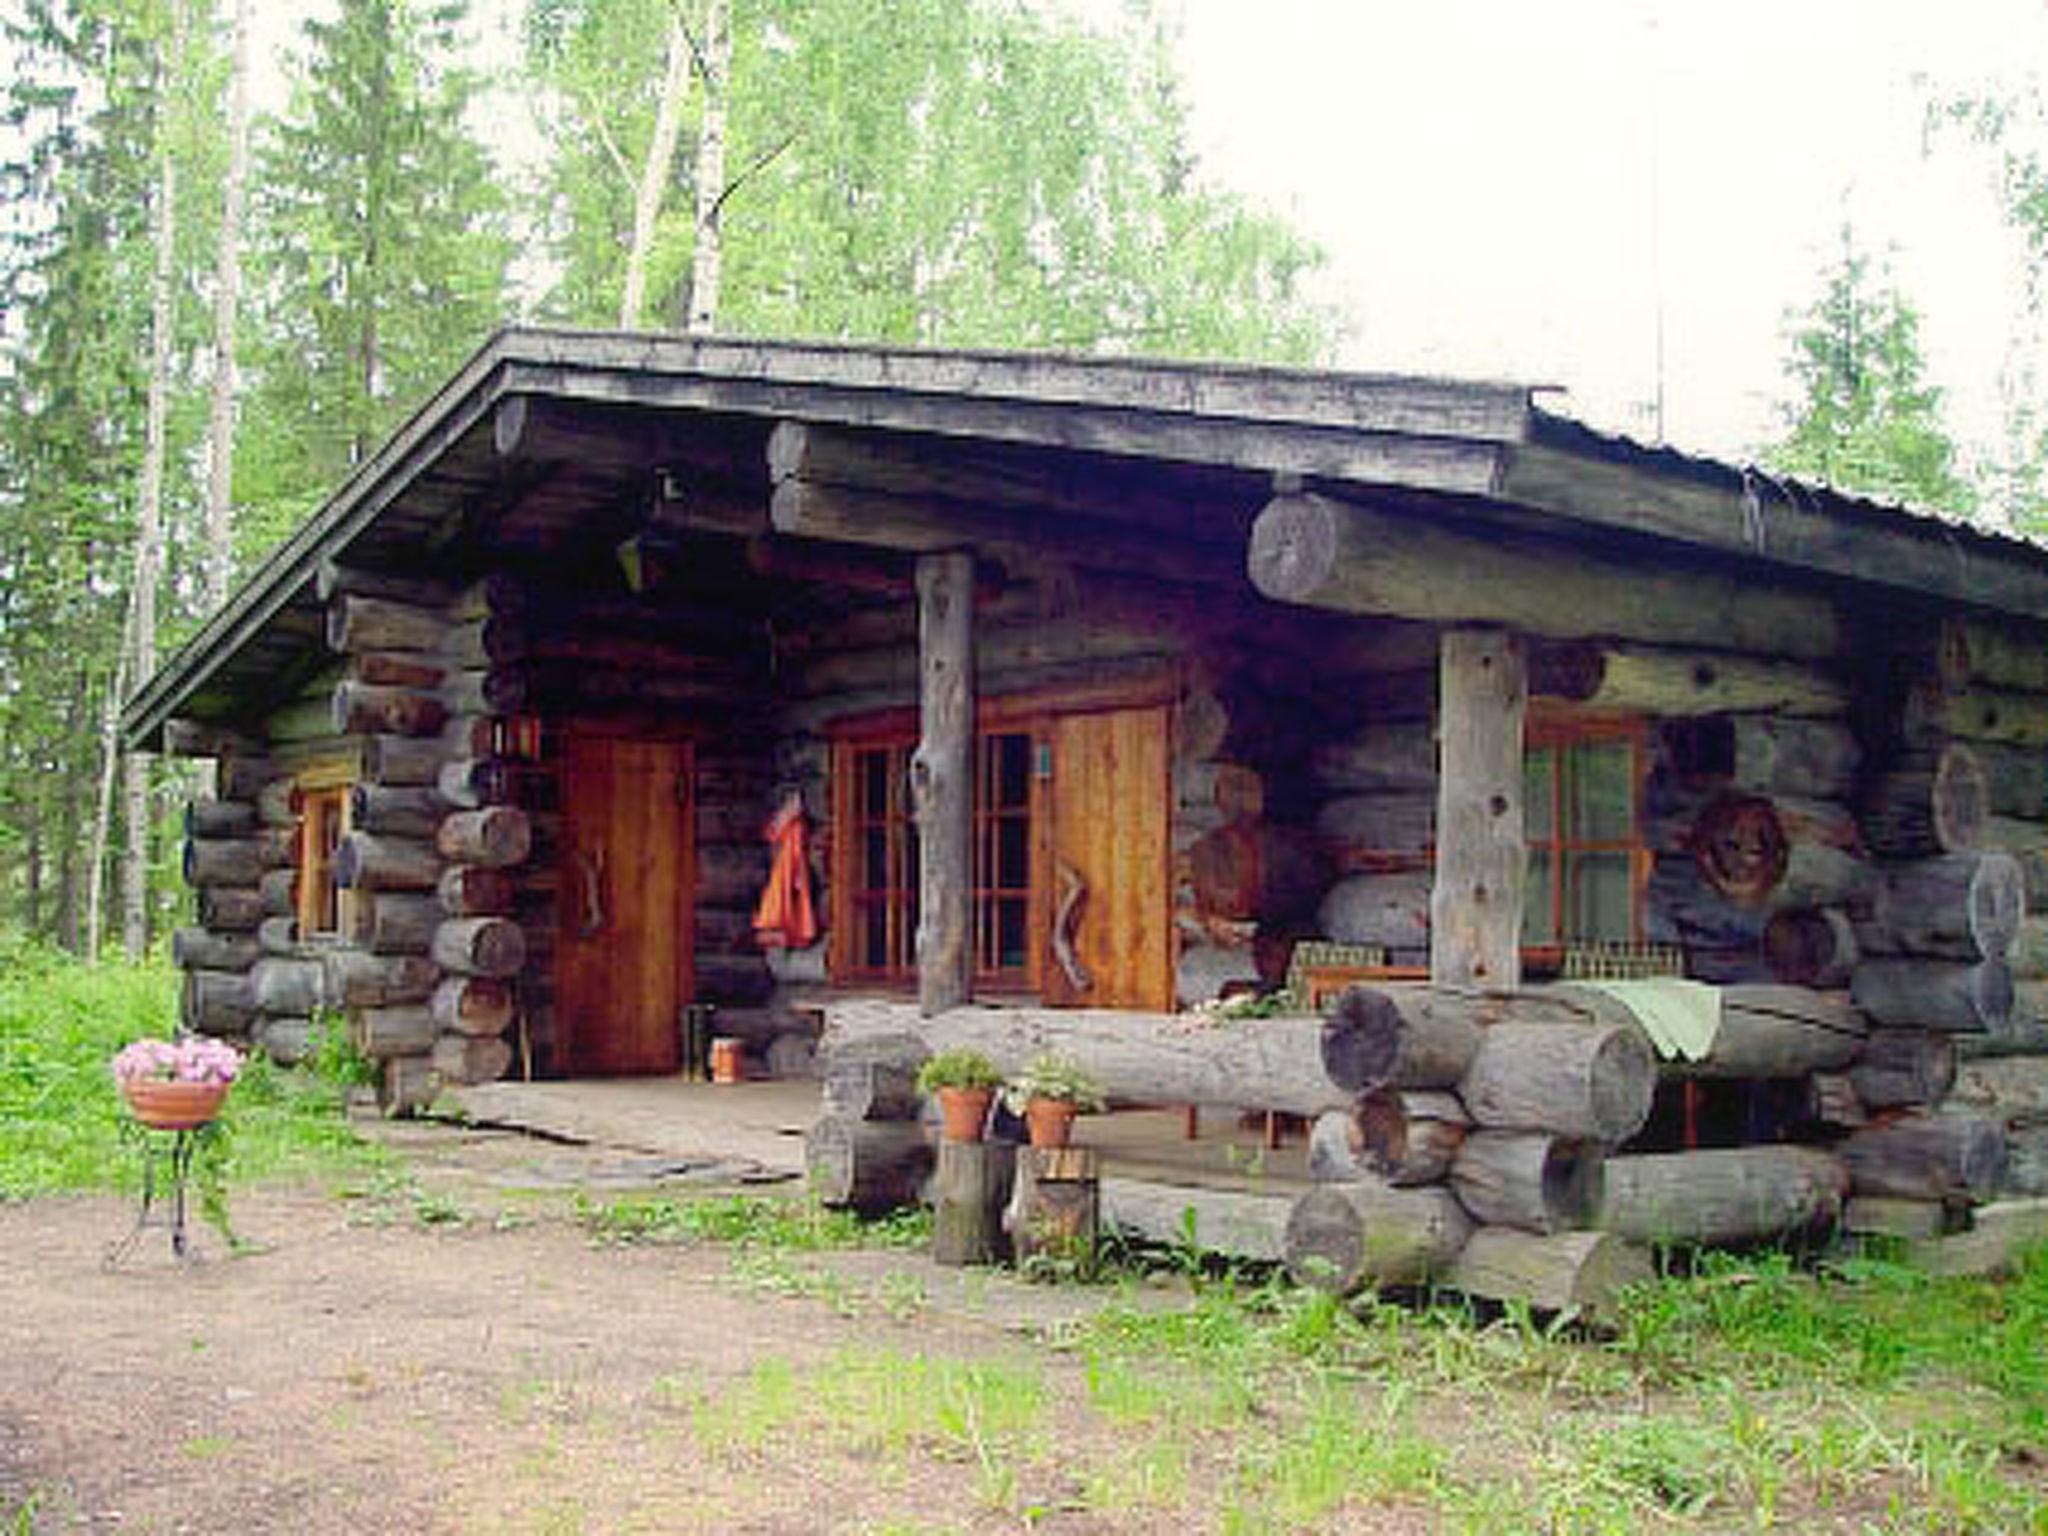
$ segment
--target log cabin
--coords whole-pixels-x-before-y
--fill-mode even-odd
[[[808,1073],[826,1025],[824,1152],[849,1199],[896,1200],[920,1173],[893,1058],[941,1043],[978,1042],[1008,1065],[1049,1042],[1087,1061],[1119,1099],[1308,1115],[1315,1201],[1222,1194],[1199,1214],[1234,1247],[1371,1282],[1458,1269],[1470,1285],[1569,1296],[1615,1265],[1610,1236],[1723,1239],[1857,1212],[1882,1228],[1937,1231],[1993,1193],[2048,1193],[2048,553],[2030,542],[1588,430],[1523,385],[1124,360],[522,329],[500,332],[380,448],[129,703],[128,745],[215,760],[215,794],[189,807],[184,864],[198,919],[175,936],[186,1024],[294,1057],[323,1009],[342,1013],[400,1113],[452,1080],[672,1073],[701,1065],[706,1030],[741,1041],[758,1071]],[[1269,1019],[1191,1010],[1247,990],[1290,999]],[[1391,1221],[1411,1235],[1379,1276],[1360,1232]],[[1135,1214],[1158,1192],[1105,1184]]]

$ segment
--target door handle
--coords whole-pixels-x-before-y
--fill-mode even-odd
[[[602,848],[587,852],[578,852],[577,861],[583,881],[583,916],[579,935],[585,939],[593,937],[603,929],[605,922],[603,898],[604,854]]]

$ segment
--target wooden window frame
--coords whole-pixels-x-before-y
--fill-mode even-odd
[[[1620,853],[1629,857],[1629,942],[1641,942],[1645,935],[1648,882],[1653,860],[1644,825],[1644,795],[1649,765],[1649,722],[1640,716],[1572,713],[1531,707],[1524,734],[1524,756],[1546,751],[1558,754],[1551,778],[1551,837],[1541,840],[1528,838],[1531,869],[1540,850],[1550,851],[1550,907],[1561,930],[1553,941],[1522,945],[1524,962],[1545,969],[1561,966],[1566,948],[1587,938],[1566,931],[1567,860],[1573,854]],[[1575,746],[1621,741],[1630,748],[1631,833],[1627,839],[1586,839],[1569,836],[1567,776],[1563,771],[1564,753]]]
[[[358,776],[355,763],[335,761],[315,764],[300,770],[293,780],[298,839],[294,907],[300,941],[341,942],[350,930],[355,893],[335,885],[333,863],[335,850],[351,830],[350,789]],[[331,927],[324,922],[330,909],[334,917]],[[332,839],[324,834],[332,827]]]

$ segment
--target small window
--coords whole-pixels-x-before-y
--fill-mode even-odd
[[[348,896],[335,882],[335,858],[342,839],[348,831],[349,784],[338,772],[311,771],[301,776],[297,787],[299,839],[296,902],[299,935],[302,939],[339,937],[343,931]]]
[[[1525,832],[1529,858],[1523,933],[1524,946],[1543,953],[1582,941],[1640,941],[1648,855],[1640,825],[1643,731],[1637,722],[1561,723],[1532,729],[1524,760]]]

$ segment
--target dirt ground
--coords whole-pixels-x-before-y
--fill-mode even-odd
[[[824,1370],[850,1342],[885,1356],[1029,1357],[1055,1387],[1079,1367],[1031,1342],[1034,1330],[1093,1302],[1083,1293],[934,1268],[918,1254],[797,1255],[809,1280],[772,1294],[721,1245],[596,1246],[572,1215],[578,1186],[606,1200],[654,1170],[647,1157],[566,1147],[509,1134],[428,1127],[400,1132],[412,1174],[349,1198],[315,1187],[237,1191],[235,1224],[259,1251],[232,1258],[201,1228],[202,1262],[175,1260],[164,1232],[148,1231],[117,1268],[102,1263],[108,1244],[133,1227],[133,1203],[109,1196],[0,1206],[0,1527],[15,1531],[105,1530],[182,1532],[663,1531],[747,1532],[1017,1530],[1029,1506],[1036,1530],[1147,1530],[1150,1517],[1129,1509],[1113,1522],[1080,1510],[1059,1486],[1011,1488],[995,1500],[970,1468],[911,1454],[868,1465],[863,1450],[718,1435],[719,1398],[758,1369]]]

